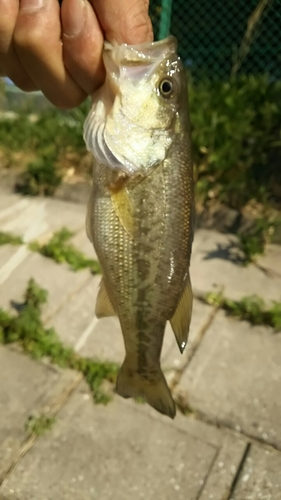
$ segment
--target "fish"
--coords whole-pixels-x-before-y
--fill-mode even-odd
[[[182,353],[187,342],[192,312],[192,291],[189,271],[194,228],[194,196],[193,169],[186,71],[177,52],[177,39],[170,36],[163,40],[137,45],[112,45],[105,41],[103,55],[106,74],[104,85],[92,96],[92,106],[84,124],[84,138],[87,148],[94,158],[92,191],[88,205],[86,221],[87,234],[93,245],[102,269],[102,278],[97,298],[95,313],[98,318],[115,316],[119,318],[125,346],[125,358],[117,376],[116,393],[125,398],[140,397],[159,412],[171,418],[176,416],[176,406],[160,365],[160,359],[166,324],[170,322],[179,348]]]

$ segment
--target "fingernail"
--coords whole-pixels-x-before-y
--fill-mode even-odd
[[[36,10],[40,9],[43,5],[44,4],[44,0],[21,0],[20,5],[20,9],[23,10]]]
[[[68,3],[68,12],[62,17],[64,35],[69,37],[73,37],[79,35],[83,29],[85,24],[86,18],[86,4],[84,0],[70,0]]]

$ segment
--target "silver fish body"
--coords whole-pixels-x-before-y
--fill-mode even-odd
[[[84,137],[89,150],[94,154],[93,189],[88,208],[87,221],[87,232],[95,248],[103,273],[103,277],[95,311],[98,317],[117,315],[120,321],[125,344],[126,356],[117,379],[117,392],[124,397],[143,396],[156,410],[173,418],[175,414],[175,405],[160,366],[161,351],[166,323],[170,321],[181,352],[186,345],[192,309],[192,295],[189,274],[189,268],[193,236],[194,212],[193,178],[187,96],[187,88],[185,71],[176,53],[176,44],[173,36],[163,41],[136,47],[122,46],[105,50],[105,64],[108,76],[103,89],[93,100],[94,106],[85,123]],[[140,103],[138,107],[137,92],[140,92]],[[104,110],[97,109],[101,102]],[[118,65],[124,68],[120,72]]]

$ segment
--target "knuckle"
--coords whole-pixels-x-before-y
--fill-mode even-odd
[[[32,51],[41,46],[42,42],[42,32],[36,28],[28,30],[23,26],[20,25],[19,27],[16,27],[13,38],[15,46],[20,49],[28,51]]]

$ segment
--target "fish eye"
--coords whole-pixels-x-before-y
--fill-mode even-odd
[[[176,85],[174,80],[166,77],[167,78],[162,79],[159,84],[159,91],[161,95],[165,98],[169,98],[173,96],[176,89]]]

